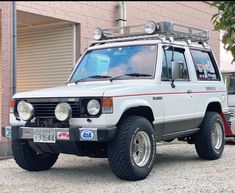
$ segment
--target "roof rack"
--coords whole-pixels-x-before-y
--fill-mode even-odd
[[[149,21],[144,24],[140,25],[136,25],[121,27],[105,28],[107,29],[96,28],[93,34],[94,38],[98,41],[92,43],[92,45],[99,43],[113,42],[133,40],[142,39],[159,39],[162,41],[168,40],[172,41],[177,40],[186,41],[189,45],[189,42],[207,42],[209,39],[209,31],[207,30],[197,28],[179,24],[167,21],[157,23],[153,21]]]
[[[170,22],[160,22],[160,33],[167,36],[168,37],[172,36],[175,39],[183,40],[187,40],[189,39],[193,42],[205,42],[209,40],[209,31],[207,30],[202,29],[188,26]]]

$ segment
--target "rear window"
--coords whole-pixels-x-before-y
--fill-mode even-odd
[[[215,81],[220,80],[220,78],[217,67],[216,68],[215,62],[212,57],[211,53],[209,52],[198,50],[191,50],[192,57],[193,59],[196,72],[198,80]]]

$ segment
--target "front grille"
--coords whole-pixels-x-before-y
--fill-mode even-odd
[[[55,116],[54,112],[56,107],[58,103],[59,102],[42,103],[38,102],[36,103],[30,103],[33,105],[34,109],[34,115],[37,117],[53,117]],[[79,104],[77,103],[72,102],[68,102],[70,105],[72,109],[72,117],[79,117]]]
[[[228,121],[228,126],[231,127],[231,121]]]
[[[55,117],[55,113],[54,112],[57,105],[58,104],[61,102],[65,102],[69,104],[71,106],[72,112],[72,116],[73,118],[77,118],[80,117],[80,105],[79,100],[75,101],[62,100],[52,101],[40,101],[40,99],[38,100],[32,100],[28,99],[26,101],[32,104],[34,108],[34,113],[35,117]]]

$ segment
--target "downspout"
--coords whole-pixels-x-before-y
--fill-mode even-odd
[[[16,1],[13,1],[12,3],[13,7],[12,5],[13,9],[13,96],[16,92],[16,45],[17,47],[16,42],[17,44],[16,40],[17,42],[16,38],[17,28],[16,22],[17,24],[16,18],[17,20],[16,16],[17,12],[16,14]]]
[[[119,1],[118,6],[118,13],[119,13],[118,17],[120,17],[116,20],[119,22],[119,27],[125,27],[126,25],[126,3],[123,1]],[[122,33],[123,35],[124,31],[123,28],[122,30],[121,28],[120,33]]]

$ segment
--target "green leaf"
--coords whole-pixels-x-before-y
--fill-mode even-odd
[[[218,18],[219,14],[220,13],[217,13],[213,15],[211,19],[212,20],[210,21],[215,20]]]
[[[218,13],[213,14],[211,18],[212,23],[214,27],[214,29],[218,31],[223,30],[225,31],[225,35],[222,36],[222,42],[224,45],[224,47],[226,50],[231,52],[233,57],[233,61],[235,61],[235,5],[234,1],[213,1],[211,5],[218,8]]]

